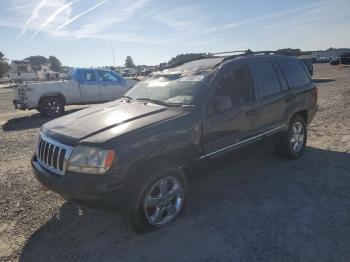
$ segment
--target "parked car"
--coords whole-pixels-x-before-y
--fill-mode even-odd
[[[328,63],[331,65],[339,65],[340,63],[340,58],[331,58],[330,62]]]
[[[136,81],[132,80],[127,80],[110,70],[86,68],[80,68],[70,72],[71,80],[67,81],[41,82],[37,82],[25,83],[20,85],[14,89],[14,98],[13,103],[16,109],[24,110],[27,109],[38,109],[43,116],[55,117],[62,114],[64,111],[65,105],[99,103],[115,100],[121,97]]]
[[[307,139],[307,127],[312,121],[317,110],[317,91],[304,64],[297,58],[275,55],[248,55],[239,57],[215,57],[193,61],[152,74],[137,84],[119,100],[96,106],[68,115],[47,123],[41,128],[34,155],[31,162],[36,177],[42,184],[66,198],[86,206],[101,208],[107,206],[123,212],[137,232],[147,232],[166,226],[177,218],[182,208],[187,195],[187,182],[197,179],[197,172],[186,172],[192,167],[255,142],[268,139],[282,155],[292,159],[299,158],[304,152]]]

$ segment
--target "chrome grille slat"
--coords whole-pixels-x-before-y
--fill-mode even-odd
[[[45,153],[44,158],[44,163],[48,165],[48,156],[50,144],[47,142],[45,146],[45,148],[44,155]]]
[[[38,139],[36,151],[36,156],[39,163],[44,167],[55,173],[60,175],[64,175],[66,166],[68,162],[71,153],[73,149],[73,147],[62,144],[57,141],[50,138],[42,134],[40,134]]]
[[[51,160],[50,158],[51,162],[50,164],[53,168],[54,166],[54,154],[56,147],[57,146],[53,145],[51,156]]]
[[[56,163],[57,163],[57,169],[61,171],[63,170],[61,169],[60,168],[60,163],[59,165],[60,161],[59,162],[60,158],[60,157],[62,149],[60,148],[59,147],[59,151],[58,151]]]
[[[41,141],[39,153],[39,158],[42,159],[43,153],[43,152],[45,141],[41,139]]]

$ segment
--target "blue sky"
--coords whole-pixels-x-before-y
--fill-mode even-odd
[[[115,47],[116,65],[122,65],[127,55],[132,56],[136,64],[159,64],[180,53],[197,52],[210,52],[245,49],[260,50],[270,50],[288,47],[309,50],[325,49],[329,47],[350,47],[350,0],[324,0],[320,1],[302,0],[285,1],[275,0],[236,1],[204,0],[185,1],[137,0],[132,1],[124,0],[3,0],[0,12],[0,31],[1,35],[0,50],[10,59],[22,59],[31,55],[56,55],[65,65],[76,66],[94,66],[113,65],[111,44]]]

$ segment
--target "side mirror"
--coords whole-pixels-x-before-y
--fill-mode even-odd
[[[232,101],[230,97],[228,96],[216,96],[215,99],[215,103],[216,111],[218,112],[222,112],[227,110],[231,108],[232,106]]]

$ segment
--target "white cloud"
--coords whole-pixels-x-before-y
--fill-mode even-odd
[[[17,38],[19,38],[23,36],[31,22],[37,18],[38,18],[39,14],[41,10],[45,5],[47,1],[48,0],[43,0],[39,2],[32,12],[29,18],[24,25],[24,26],[21,32],[18,36]],[[22,7],[23,9],[23,6]]]
[[[66,22],[55,30],[58,31],[67,26],[71,23],[83,16],[97,8],[106,2],[106,0],[104,0],[99,3],[91,7],[86,10],[85,10],[77,15],[76,15],[72,18],[71,18]]]
[[[337,22],[346,20],[350,5],[345,0],[323,1],[304,5],[294,8],[266,14],[260,16],[237,19],[242,10],[231,10],[230,15],[224,14],[220,19],[216,16],[220,10],[215,10],[211,13],[205,12],[200,4],[187,4],[175,6],[177,3],[165,4],[159,0],[93,0],[90,7],[79,5],[86,1],[81,1],[76,5],[77,0],[12,0],[6,8],[6,13],[0,17],[0,26],[21,29],[18,38],[25,36],[30,30],[33,38],[41,32],[45,33],[49,36],[70,39],[78,39],[89,38],[110,41],[148,43],[169,43],[180,42],[185,45],[196,46],[202,46],[210,44],[215,45],[228,39],[241,38],[242,31],[246,35],[262,30],[272,31],[282,27],[285,31],[289,28],[304,28],[326,24],[331,25]]]
[[[70,8],[73,3],[77,1],[73,1],[66,4],[64,4],[60,7],[47,18],[41,25],[37,31],[33,34],[31,38],[33,39],[34,38],[50,23],[56,19],[56,17],[64,11]]]

